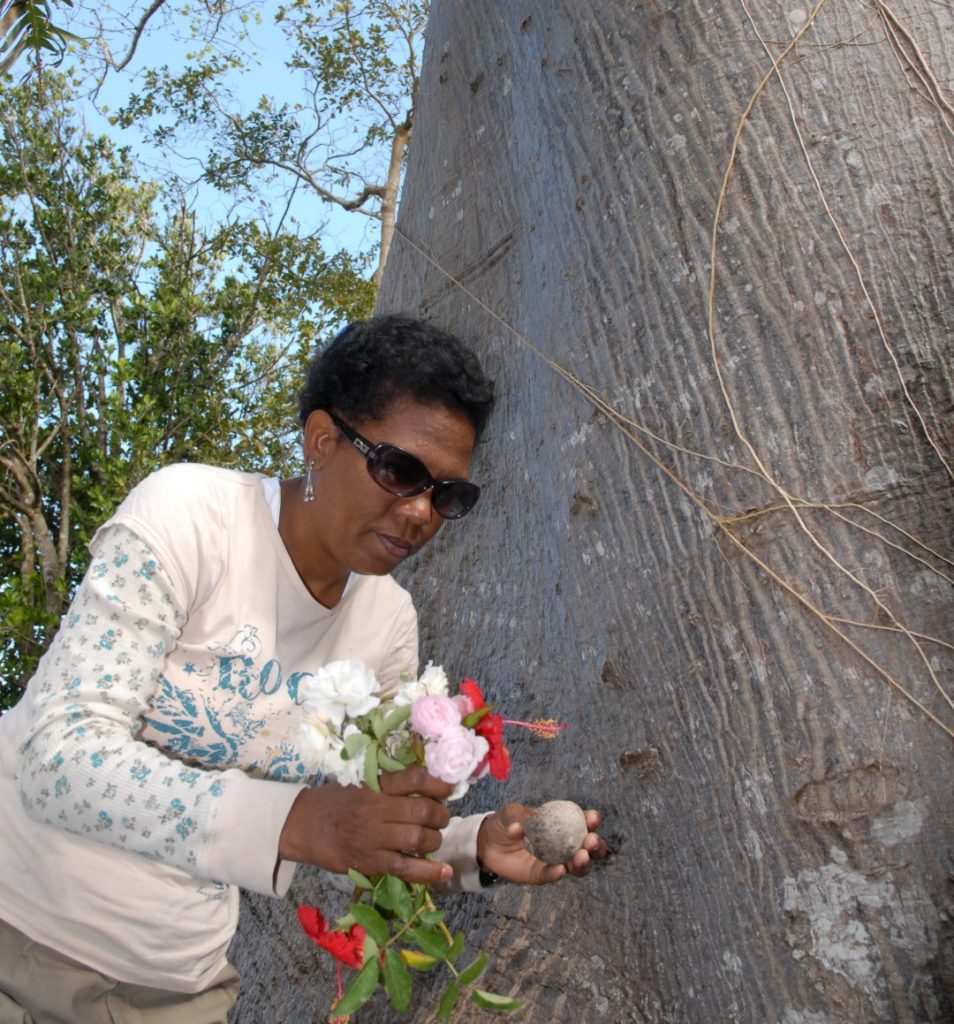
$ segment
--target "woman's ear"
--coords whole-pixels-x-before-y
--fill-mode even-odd
[[[320,470],[337,443],[339,431],[328,413],[324,410],[319,409],[311,412],[306,421],[304,429],[303,448],[306,463],[313,462],[314,468]]]

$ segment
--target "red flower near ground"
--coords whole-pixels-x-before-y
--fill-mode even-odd
[[[489,752],[486,758],[478,767],[476,774],[480,776],[488,766],[490,773],[495,779],[502,781],[508,777],[511,766],[510,752],[503,741],[503,716],[489,712],[481,717],[474,727],[474,731],[488,741]],[[462,681],[459,691],[469,699],[473,712],[487,707],[482,691],[474,680],[467,678]]]
[[[353,925],[348,932],[330,929],[319,908],[302,905],[297,910],[299,920],[307,936],[344,965],[354,968],[360,968],[363,964],[363,953],[365,930],[358,924]]]

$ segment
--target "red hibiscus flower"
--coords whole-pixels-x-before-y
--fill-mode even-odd
[[[297,910],[299,920],[307,936],[344,965],[354,968],[360,968],[363,964],[363,952],[365,931],[359,924],[354,924],[348,932],[330,929],[319,908],[302,905]]]
[[[466,696],[470,702],[471,706],[471,713],[480,710],[486,706],[483,694],[479,686],[473,679],[465,678],[460,685],[460,692]]]
[[[502,781],[507,779],[511,766],[510,753],[503,740],[503,717],[489,712],[475,725],[475,731],[486,739],[489,745],[488,762],[491,775],[496,779]]]
[[[475,732],[487,740],[490,752],[476,770],[475,777],[479,777],[489,768],[490,774],[496,779],[502,781],[508,777],[511,766],[511,758],[503,738],[503,720],[501,715],[488,712],[481,717],[474,727]],[[472,713],[487,707],[482,691],[474,680],[467,678],[461,683],[460,692],[466,696],[472,707]]]

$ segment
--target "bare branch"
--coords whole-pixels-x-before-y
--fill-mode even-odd
[[[143,14],[133,30],[133,37],[127,54],[121,61],[115,62],[110,57],[110,62],[114,70],[123,70],[130,62],[135,54],[142,35],[149,21],[158,10],[165,4],[167,0],[155,0]]]

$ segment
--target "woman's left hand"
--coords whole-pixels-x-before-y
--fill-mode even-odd
[[[484,869],[510,882],[538,885],[557,881],[568,873],[578,876],[584,875],[588,871],[592,859],[601,860],[607,855],[607,844],[595,831],[601,821],[601,815],[595,810],[585,810],[588,831],[582,846],[568,863],[551,865],[537,859],[525,849],[523,824],[535,809],[516,803],[512,803],[486,817],[480,825],[477,840],[477,858]]]

